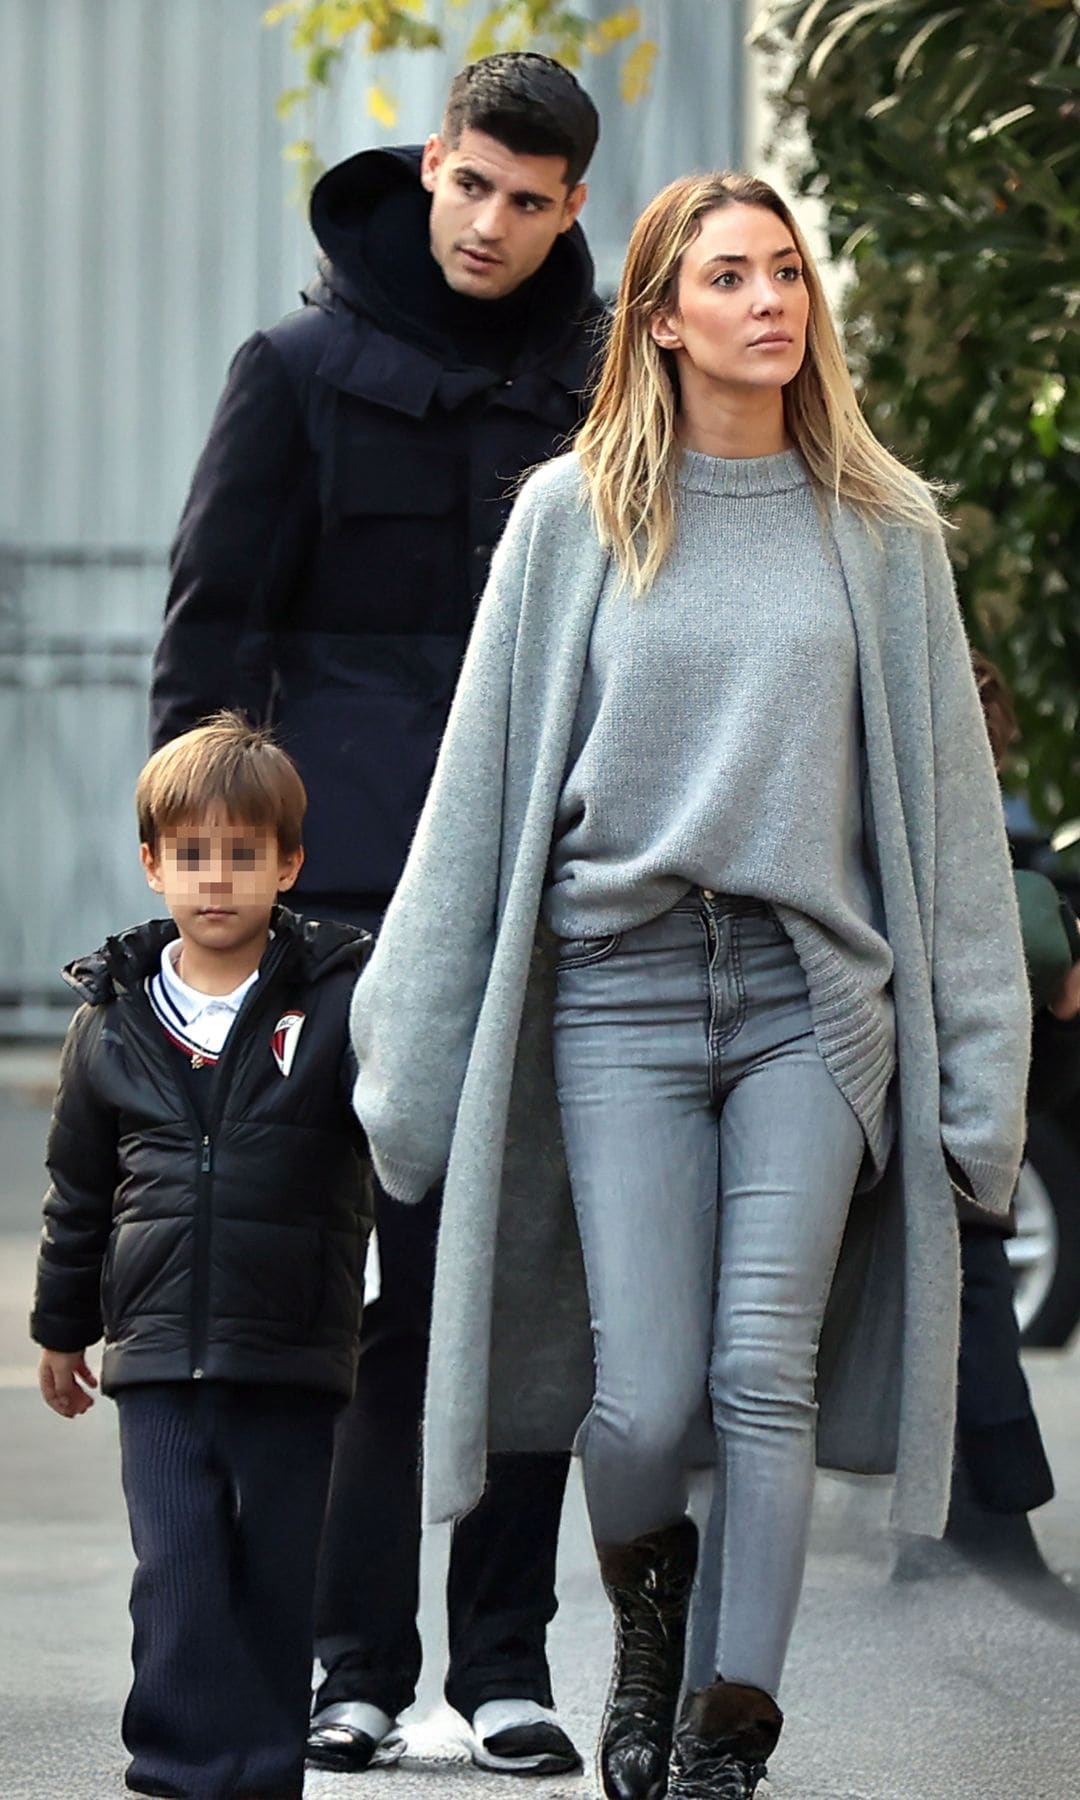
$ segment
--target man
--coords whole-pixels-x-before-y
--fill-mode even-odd
[[[308,788],[307,861],[295,894],[304,912],[377,927],[398,878],[425,797],[479,594],[520,473],[561,449],[580,422],[603,315],[577,218],[586,195],[582,177],[598,137],[597,111],[571,74],[543,55],[505,52],[476,62],[454,78],[442,127],[422,148],[361,152],[325,175],[312,194],[311,221],[323,255],[304,309],[248,341],[236,355],[173,547],[171,588],[152,681],[152,741],[160,745],[222,705],[273,719]],[[365,1313],[357,1396],[340,1423],[316,1608],[316,1649],[325,1673],[315,1701],[308,1758],[318,1766],[355,1771],[400,1752],[394,1723],[413,1698],[422,1654],[416,1624],[420,1528],[417,1462],[439,1196],[414,1209],[375,1196],[382,1290]],[[493,1456],[485,1500],[454,1532],[448,1588],[450,1659],[446,1696],[472,1727],[473,1757],[483,1768],[549,1774],[581,1766],[554,1713],[545,1650],[567,1457]]]

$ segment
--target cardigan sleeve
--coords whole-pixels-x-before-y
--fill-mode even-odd
[[[941,1132],[947,1160],[979,1206],[997,1215],[1008,1211],[1023,1150],[1025,1101],[1031,1036],[1030,1000],[1000,795],[942,533],[927,533],[924,561],[929,622],[929,675],[934,753],[935,880],[932,957],[933,989],[941,1079]]]
[[[523,589],[528,570],[533,502],[528,483],[518,498],[491,565],[431,785],[400,883],[385,917],[373,955],[355,990],[351,1013],[352,1039],[358,1066],[353,1106],[367,1131],[375,1172],[386,1191],[399,1200],[417,1203],[445,1172],[460,1097],[495,940],[507,735],[514,650]]]

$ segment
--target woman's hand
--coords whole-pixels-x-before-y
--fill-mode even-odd
[[[97,1387],[97,1380],[87,1364],[84,1351],[62,1352],[44,1349],[41,1356],[38,1375],[40,1390],[47,1405],[62,1417],[74,1418],[90,1409],[95,1402],[87,1389]]]
[[[1080,1017],[1080,961],[1073,964],[1054,1000],[1049,1003],[1049,1009],[1055,1017],[1064,1021],[1071,1021]]]

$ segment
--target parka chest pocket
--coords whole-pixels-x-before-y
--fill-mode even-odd
[[[365,517],[401,520],[410,517],[441,517],[449,514],[466,500],[464,470],[461,459],[428,442],[413,440],[409,434],[389,426],[385,434],[369,430],[358,432],[342,427],[336,433],[326,481],[325,505],[328,514],[339,519]]]

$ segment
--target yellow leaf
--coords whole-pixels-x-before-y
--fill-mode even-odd
[[[599,37],[608,46],[624,40],[636,34],[641,28],[641,9],[635,5],[626,8],[622,11],[609,16],[598,23],[596,30]]]
[[[381,125],[388,129],[396,125],[398,114],[396,104],[383,88],[377,85],[372,85],[367,92],[366,100],[368,113]]]
[[[273,27],[289,16],[297,14],[301,9],[302,0],[278,0],[278,3],[270,6],[263,13],[261,22],[264,26]]]
[[[627,57],[620,74],[620,90],[623,100],[630,104],[636,103],[648,93],[658,48],[655,42],[647,40],[637,46]]]
[[[357,30],[368,20],[368,7],[359,0],[355,0],[355,3],[339,7],[333,15],[327,20],[325,28],[331,41],[340,42]]]
[[[310,89],[306,87],[293,87],[280,94],[275,104],[275,110],[277,117],[281,120],[285,120],[291,111],[310,98]]]

